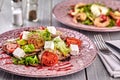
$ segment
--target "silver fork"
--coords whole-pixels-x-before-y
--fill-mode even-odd
[[[120,60],[116,55],[111,52],[105,43],[105,42],[101,34],[97,34],[99,35],[94,35],[95,40],[98,50],[107,55],[109,55],[113,58],[116,59],[116,58]]]

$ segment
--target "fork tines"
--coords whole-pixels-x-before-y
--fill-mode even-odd
[[[107,47],[103,38],[101,34],[97,34],[99,35],[94,35],[95,40],[96,42],[96,46],[97,44],[98,49],[103,50],[107,49]]]

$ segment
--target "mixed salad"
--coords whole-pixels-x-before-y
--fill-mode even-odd
[[[36,66],[40,65],[47,66],[52,66],[56,64],[60,61],[64,61],[71,58],[69,57],[71,56],[80,55],[79,49],[80,49],[82,42],[81,40],[73,37],[61,37],[62,33],[63,32],[58,31],[54,26],[50,26],[46,27],[41,27],[38,29],[34,30],[30,30],[21,32],[19,37],[13,39],[9,39],[4,42],[2,46],[2,48],[6,53],[12,57],[12,59],[13,63],[17,65]]]
[[[116,10],[114,10],[104,5],[105,4],[93,3],[88,4],[82,3],[78,3],[75,5],[71,5],[69,10],[68,13],[73,19],[73,22],[76,23],[81,23],[87,25],[93,25],[97,27],[107,27],[120,26],[120,11]]]

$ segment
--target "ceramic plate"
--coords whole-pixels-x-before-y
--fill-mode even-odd
[[[99,27],[85,25],[78,23],[77,24],[72,21],[72,16],[71,18],[68,14],[68,10],[72,4],[73,5],[74,5],[80,2],[85,3],[100,3],[104,4],[109,7],[113,9],[117,9],[120,10],[119,4],[120,6],[120,1],[114,0],[67,0],[65,1],[64,1],[60,3],[57,4],[53,9],[53,14],[56,19],[60,22],[71,27],[77,28],[78,29],[90,31],[103,32],[111,32],[120,31],[120,27],[115,26],[111,28],[97,28]]]
[[[74,73],[82,70],[90,65],[94,60],[96,56],[96,48],[93,42],[86,36],[76,31],[71,30],[63,28],[57,28],[57,30],[60,30],[66,38],[68,36],[70,37],[74,37],[79,39],[83,41],[82,45],[80,49],[80,51],[81,55],[77,56],[72,56],[70,60],[69,61],[61,62],[55,65],[56,66],[48,67],[41,66],[35,67],[33,67],[21,65],[14,65],[11,61],[11,57],[7,55],[4,51],[0,50],[0,68],[10,73],[22,76],[33,77],[37,77],[41,78],[46,77],[53,77],[62,76]],[[25,27],[23,28],[17,29],[6,32],[0,35],[0,44],[1,46],[3,42],[8,39],[15,38],[19,36],[20,32],[21,32],[25,30],[36,29],[39,27]]]

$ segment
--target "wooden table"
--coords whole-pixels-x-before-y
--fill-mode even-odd
[[[11,74],[0,70],[0,80],[120,80],[120,78],[113,79],[115,78],[110,77],[103,64],[98,56],[97,57],[93,63],[94,64],[92,64],[87,68],[79,72],[69,75],[60,77],[52,78],[31,78],[23,77]],[[52,12],[51,12],[53,7],[58,3],[64,0],[38,0],[39,2],[39,8],[38,12],[39,12],[38,16],[39,18],[39,22],[35,23],[29,22],[25,20],[24,21],[24,25],[22,26],[33,26],[46,25],[50,26],[51,25],[59,27],[63,27],[75,30],[80,32],[86,35],[87,36],[92,40],[94,39],[93,36],[93,34],[99,34],[95,32],[92,32],[84,31],[80,30],[71,28],[68,26],[62,24],[55,20],[56,19],[52,16]],[[10,1],[12,0],[4,0],[3,6],[2,7],[2,11],[0,13],[0,33],[2,33],[12,29],[18,28],[19,27],[15,27],[12,25],[12,21],[11,18],[12,20],[11,16],[12,18],[11,6]],[[120,39],[120,32],[113,32],[111,33],[101,33],[103,36],[105,40],[115,40]]]

